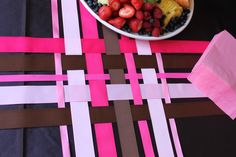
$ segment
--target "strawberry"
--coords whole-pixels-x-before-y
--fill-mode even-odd
[[[161,18],[163,14],[161,9],[157,7],[153,10],[153,18],[156,19],[160,19]]]
[[[152,26],[150,22],[146,21],[144,21],[142,25],[142,28],[146,29],[147,28],[151,28]]]
[[[142,8],[144,1],[145,0],[131,0],[131,4],[133,5],[136,10],[140,10]]]
[[[118,11],[120,9],[121,5],[120,1],[118,0],[108,0],[109,5],[113,11]]]
[[[150,20],[151,19],[151,15],[150,12],[145,11],[144,14],[144,20]]]
[[[131,1],[129,0],[120,0],[121,3],[129,3]]]
[[[151,28],[147,28],[146,27],[145,32],[151,33],[153,29],[153,27],[149,27]]]
[[[135,9],[130,5],[125,4],[124,7],[119,10],[119,16],[123,18],[129,18],[133,17],[135,13]]]
[[[144,3],[143,8],[144,11],[150,11],[154,8],[153,4],[152,4],[148,2],[146,3]]]
[[[160,35],[161,31],[161,29],[156,27],[152,30],[152,36],[157,37]]]
[[[119,15],[119,11],[113,11],[112,13],[112,17],[118,17]]]
[[[117,28],[119,28],[119,29],[123,27],[126,22],[126,20],[124,18],[120,17],[116,17],[116,18],[108,20],[108,24],[109,23]]]
[[[143,20],[143,18],[144,16],[142,11],[136,11],[135,16],[137,19],[142,20]]]
[[[141,29],[143,21],[136,18],[134,18],[130,20],[129,23],[129,27],[132,31],[136,33],[137,32]]]
[[[155,27],[160,27],[160,21],[158,20],[154,20],[153,25]]]
[[[112,13],[112,9],[108,6],[101,6],[103,7],[99,8],[98,13],[99,17],[103,20],[107,20],[111,17]]]

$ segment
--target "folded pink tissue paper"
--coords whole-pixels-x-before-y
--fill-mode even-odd
[[[234,120],[236,117],[236,39],[230,34],[226,31],[223,31],[215,36],[205,51],[200,59],[194,67],[191,73],[188,78],[188,80],[208,97],[221,109]]]

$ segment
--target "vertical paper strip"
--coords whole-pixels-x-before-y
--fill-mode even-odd
[[[115,142],[113,130],[112,125],[111,123],[105,123],[103,124],[95,124],[95,128],[96,138],[98,150],[98,156],[103,157],[116,157],[117,155]],[[89,83],[90,90],[92,103],[92,106],[108,106],[108,99],[106,85],[104,80],[90,80]],[[97,24],[95,19],[84,7],[80,2],[80,10],[82,22],[82,27],[83,35],[84,39],[98,39],[98,35]],[[86,63],[88,74],[104,74],[103,70],[103,66],[101,54],[100,53],[88,54],[85,51]]]
[[[183,157],[183,153],[179,138],[176,124],[174,119],[169,119],[170,126],[171,128],[172,136],[173,138],[176,151],[178,157]],[[161,79],[162,83],[162,87],[164,96],[165,98],[166,103],[171,103],[171,101],[169,91],[168,85],[166,79]],[[158,65],[159,72],[161,73],[165,73],[164,70],[163,62],[162,57],[160,53],[156,53],[156,57]]]
[[[117,123],[118,130],[121,147],[122,156],[125,157],[139,157],[138,147],[133,124],[133,120],[131,112],[130,105],[128,100],[121,100],[119,101],[114,101],[114,106]],[[118,38],[117,34],[116,34],[104,26],[102,26],[104,39],[105,40],[106,50],[107,55],[112,55],[119,54],[121,53],[119,47],[118,42]],[[110,69],[109,72],[111,79],[111,84],[125,84],[125,77],[124,73],[122,69]]]
[[[142,40],[135,40],[138,54],[141,55],[151,55],[152,53],[150,45],[148,41]]]
[[[165,113],[161,99],[148,99],[148,105],[151,119],[154,133],[155,139],[156,140],[159,157],[174,157],[174,154],[170,138],[167,123]],[[158,84],[156,77],[156,74],[155,69],[141,69],[143,77],[144,84]]]
[[[51,0],[51,4],[52,20],[53,38],[59,38],[59,29],[58,8],[58,4],[57,0]],[[67,126],[60,126],[59,129],[60,129],[61,143],[62,147],[62,151],[63,157],[70,157],[70,150],[68,133]],[[58,106],[60,108],[64,108],[65,106],[64,94],[63,81],[58,81],[56,82],[57,88]],[[54,53],[55,67],[56,75],[62,75],[62,67],[61,58],[61,54],[57,53]]]
[[[127,66],[128,72],[132,78],[131,77],[130,82],[131,86],[135,105],[139,105],[142,104],[142,98],[140,89],[137,75],[136,70],[136,66],[134,61],[133,54],[129,53],[125,53],[125,58]],[[138,124],[140,132],[143,145],[144,149],[145,156],[148,157],[153,157],[155,156],[153,147],[149,130],[148,126],[147,121],[138,121]],[[130,40],[126,37],[122,36],[122,39],[120,40],[126,41]],[[145,51],[142,51],[142,53],[145,53]],[[147,43],[143,43],[141,44],[145,44]],[[141,47],[136,47],[139,48]],[[124,43],[126,43],[125,41]],[[146,47],[147,49],[147,46]]]
[[[78,16],[77,5],[77,1],[75,0],[61,0],[62,8],[63,27],[64,28],[65,52],[68,55],[81,55],[82,53],[81,43],[80,34],[79,21]]]
[[[95,157],[94,147],[93,142],[91,126],[88,103],[86,102],[71,102],[70,104],[72,120],[73,133],[74,135],[75,149],[76,157]],[[85,85],[85,76],[83,71],[81,70],[75,70],[73,71],[67,71],[68,75],[68,84],[71,85]]]

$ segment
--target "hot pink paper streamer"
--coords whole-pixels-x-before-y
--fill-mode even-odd
[[[29,75],[0,75],[0,82],[15,82],[32,81],[62,81],[67,80],[67,76],[65,75],[33,75],[27,74]]]
[[[134,103],[136,105],[141,105],[142,103],[142,97],[137,75],[136,70],[135,62],[134,61],[133,54],[129,53],[125,53],[125,57],[128,73],[131,77],[130,76],[130,81],[132,92]],[[148,126],[146,121],[138,121],[138,124],[140,132],[143,145],[145,154],[146,157],[153,157],[155,156],[154,151],[152,144],[151,138]],[[128,47],[128,44],[129,39],[126,37],[122,36],[122,39],[120,40],[127,41],[127,44],[126,42],[123,43],[126,44]]]
[[[98,149],[98,155],[101,157],[116,157],[117,155],[113,131],[111,123],[105,124],[95,124],[96,137],[97,141]],[[92,105],[96,106],[100,106],[103,105],[108,106],[108,100],[106,88],[105,81],[101,80],[91,80],[89,83],[91,95],[92,103]],[[80,2],[80,8],[82,25],[83,37],[86,38],[93,38],[98,39],[98,33],[96,21],[92,16],[84,7]],[[101,54],[86,54],[86,59],[87,69],[89,74],[103,74],[103,66],[102,61]],[[89,45],[92,47],[93,43],[92,45]]]
[[[58,7],[57,0],[51,0],[51,5],[52,19],[53,37],[55,38],[59,38],[59,31],[58,12]],[[61,139],[62,151],[63,157],[70,157],[70,148],[69,143],[67,126],[60,126],[60,133]],[[64,108],[65,106],[64,93],[63,82],[61,79],[59,82],[59,80],[56,82],[57,86],[58,103],[58,107],[60,108]],[[55,66],[56,76],[61,75],[62,75],[62,69],[61,58],[61,54],[54,53]],[[28,79],[32,79],[34,77],[32,77]]]
[[[174,119],[169,119],[171,130],[172,134],[175,147],[176,151],[178,157],[183,157],[183,153],[179,138],[176,124]],[[167,103],[171,103],[171,101],[169,91],[168,85],[166,79],[163,78],[161,79],[162,83],[162,87],[164,95],[165,101]],[[164,68],[162,58],[160,53],[156,53],[156,57],[158,65],[159,72],[164,73]]]
[[[13,53],[26,53],[24,52],[33,53],[64,53],[65,51],[64,39],[62,38],[45,38],[23,37],[0,37],[0,53],[6,53],[4,52]],[[203,53],[205,49],[209,43],[208,41],[178,41],[174,40],[168,41],[170,40],[164,40],[157,44],[161,47],[159,47],[153,43],[152,42],[151,49],[153,53],[157,52],[168,53]],[[104,40],[102,39],[94,39],[89,38],[85,39],[81,39],[82,51],[84,53],[104,53],[105,51],[105,47]],[[122,53],[137,53],[137,49],[136,47],[135,40],[121,40],[119,41],[120,45],[120,48]],[[175,46],[165,46],[169,44],[173,45]],[[172,44],[176,42],[178,43],[176,44]],[[182,46],[178,46],[178,44],[182,45]],[[189,45],[186,47],[183,45]]]

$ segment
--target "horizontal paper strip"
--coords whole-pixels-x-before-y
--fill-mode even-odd
[[[19,82],[38,81],[66,81],[67,79],[67,75],[38,75],[34,74],[34,75],[27,74],[25,75],[0,75],[0,82]],[[188,78],[186,77],[190,74],[186,73],[159,73],[155,75],[158,77],[156,78]],[[86,80],[110,80],[110,75],[108,74],[86,74],[85,77]],[[125,78],[128,79],[129,79],[133,77],[138,77],[138,79],[142,79],[142,74],[138,74],[134,76],[127,74],[125,74]]]
[[[0,110],[0,129],[24,128],[33,127],[44,127],[51,126],[68,125],[72,124],[71,120],[71,116],[70,109],[66,108],[54,109],[26,109],[18,110],[20,109],[8,110]],[[223,111],[222,111],[213,103],[209,101],[204,102],[179,103],[164,104],[164,108],[165,112],[167,118],[180,118],[208,116],[224,115]],[[116,122],[116,118],[113,105],[108,107],[89,107],[91,123],[99,123]],[[134,121],[146,120],[150,120],[149,110],[147,104],[143,105],[139,105],[137,106],[131,105],[131,110],[132,116]]]
[[[28,55],[20,54],[0,54],[0,71],[29,71],[55,71],[54,59],[52,54],[26,54]],[[191,69],[196,63],[201,55],[185,54],[180,54],[176,55],[170,54],[166,56],[162,54],[163,57],[164,67],[168,69],[176,69],[174,68],[187,69],[185,68]],[[74,56],[62,55],[62,62],[63,70],[79,70],[77,69],[83,70],[87,69],[86,64],[85,57],[84,55],[80,56]],[[126,65],[124,55],[102,55],[102,58],[104,69],[123,69],[127,68]],[[156,68],[157,66],[155,55],[146,56],[142,55],[136,55],[135,53],[134,58],[136,68]]]
[[[0,87],[0,105],[21,104],[49,103],[57,103],[57,86],[10,86],[8,87]],[[91,101],[90,94],[89,85],[72,85],[70,86],[64,86],[65,90],[65,102],[78,102]],[[195,87],[190,84],[169,84],[170,94],[171,98],[198,98],[205,96],[199,92]],[[116,84],[114,85],[107,85],[108,94],[108,98],[110,101],[115,100],[129,100],[133,99],[132,93],[130,85],[126,84]],[[161,89],[161,85],[151,84],[140,84],[141,93],[143,99],[158,99],[163,98],[162,90]]]
[[[65,51],[64,38],[44,38],[22,37],[0,37],[0,52],[17,52],[40,53],[64,53]],[[169,40],[164,40],[160,41],[151,41],[150,44],[152,52],[173,53],[203,53],[209,43],[208,41],[201,41]],[[81,39],[82,49],[83,53],[104,53],[105,49],[104,40],[102,39]],[[127,40],[125,44],[124,41],[120,40],[120,48],[122,53],[137,53],[137,50],[135,40]],[[129,47],[125,46],[129,44]]]

